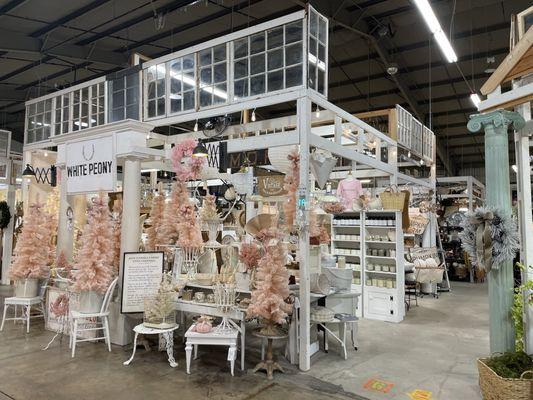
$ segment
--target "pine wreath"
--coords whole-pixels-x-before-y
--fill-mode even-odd
[[[5,229],[8,225],[11,219],[11,213],[8,205],[6,201],[0,201],[0,229]]]
[[[488,271],[493,267],[497,270],[505,261],[512,261],[516,253],[519,249],[519,235],[516,221],[512,216],[493,208],[479,207],[474,212],[467,213],[462,226],[464,230],[459,235],[462,241],[462,247],[469,255],[473,264]]]

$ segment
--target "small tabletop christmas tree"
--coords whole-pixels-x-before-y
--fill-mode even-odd
[[[112,221],[107,202],[107,195],[100,193],[96,199],[93,199],[93,203],[89,213],[88,220],[81,237],[81,247],[78,252],[76,263],[77,274],[73,289],[80,292],[94,291],[100,294],[104,294],[114,277],[114,239]]]
[[[204,198],[202,206],[200,210],[200,217],[204,222],[215,221],[220,221],[220,216],[217,211],[216,204],[216,196],[208,194]]]
[[[50,231],[45,212],[41,203],[37,202],[29,206],[28,212],[24,219],[23,227],[14,251],[14,260],[11,266],[10,276],[14,280],[20,280],[28,278],[44,279],[48,277],[50,272],[49,264],[50,260],[50,249],[49,245],[50,237]]]

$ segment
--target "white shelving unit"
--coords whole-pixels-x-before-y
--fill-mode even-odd
[[[401,213],[394,211],[363,211],[339,214],[334,216],[332,227],[332,254],[338,257],[346,257],[346,267],[353,270],[353,288],[362,294],[362,300],[357,311],[366,318],[394,322],[401,322],[404,317],[404,271],[403,256],[404,252],[403,235],[401,224]]]

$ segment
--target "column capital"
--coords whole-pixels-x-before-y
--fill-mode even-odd
[[[472,115],[470,116],[470,120],[467,125],[468,130],[471,132],[478,132],[483,128],[491,125],[496,128],[503,128],[507,133],[507,128],[512,124],[515,130],[520,130],[525,124],[523,117],[518,113],[501,109],[490,111],[490,112]]]

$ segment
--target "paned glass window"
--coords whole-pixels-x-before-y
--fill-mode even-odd
[[[51,136],[52,120],[52,99],[48,99],[31,104],[27,108],[27,130],[26,143],[32,143],[42,141],[47,139]]]
[[[199,51],[198,54],[199,88],[199,104],[200,108],[208,107],[213,105],[227,103],[228,99],[227,86],[227,48],[226,43]]]
[[[234,98],[238,99],[262,94],[268,92],[275,92],[286,88],[303,85],[303,26],[302,21],[297,21],[261,32],[233,41],[234,75]]]
[[[170,83],[170,91],[169,95],[170,101],[170,113],[173,114],[183,111],[195,109],[196,104],[195,99],[196,77],[195,68],[196,66],[195,55],[191,54],[169,61],[168,63],[168,67]]]
[[[317,13],[311,9],[309,15],[309,27],[308,50],[308,83],[309,87],[325,95],[326,93],[327,47],[327,42],[328,28],[327,19]]]
[[[120,121],[126,119],[131,119],[138,120],[139,118],[140,85],[138,72],[119,77],[110,81],[108,87],[109,95],[108,99],[109,109],[109,114],[108,118],[110,122]]]
[[[164,63],[154,65],[149,67],[146,72],[147,92],[147,117],[150,118],[162,116],[166,115],[165,108],[165,89],[166,81],[165,83],[166,68]]]

